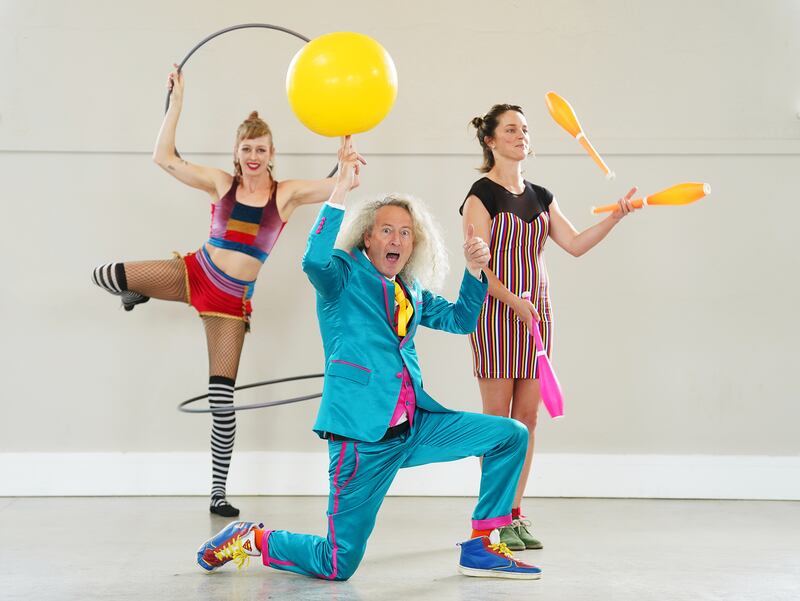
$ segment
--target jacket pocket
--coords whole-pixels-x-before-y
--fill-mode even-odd
[[[330,376],[341,377],[365,385],[369,383],[371,376],[371,370],[367,368],[354,363],[336,359],[333,359],[329,364],[326,375]]]

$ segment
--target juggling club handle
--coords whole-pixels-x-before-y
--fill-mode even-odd
[[[533,335],[535,340],[535,344],[537,352],[537,354],[544,352],[544,348],[539,329],[537,324],[532,324]],[[531,296],[531,291],[525,291],[521,294],[521,298],[525,299],[530,300]]]
[[[611,180],[615,178],[615,173],[610,169],[582,131],[576,136],[576,139],[584,148],[590,156],[605,174],[607,179]]]
[[[593,215],[605,212],[613,212],[618,206],[617,202],[612,204],[605,205],[598,207],[592,207],[591,211]],[[647,205],[647,197],[642,198],[634,199],[630,202],[634,208],[639,209]]]

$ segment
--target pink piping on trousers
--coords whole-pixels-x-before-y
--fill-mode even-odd
[[[333,518],[338,511],[339,497],[340,493],[350,482],[356,475],[358,468],[359,458],[357,446],[358,443],[353,442],[353,446],[355,454],[355,465],[353,473],[347,481],[339,488],[338,481],[341,467],[347,448],[347,440],[342,445],[339,459],[334,477],[333,483],[335,491],[334,496],[334,504],[333,511],[329,517],[329,529],[331,537],[332,549],[332,561],[333,571],[331,575],[318,574],[315,576],[326,579],[335,579],[338,573],[337,554],[338,556],[338,546],[336,542],[335,530]]]
[[[315,574],[316,577],[327,579],[335,579],[338,573],[337,559],[338,547],[336,543],[335,532],[333,517],[338,511],[339,495],[355,476],[358,469],[359,458],[357,446],[358,443],[353,442],[353,446],[355,454],[355,465],[353,473],[347,481],[339,488],[338,481],[348,442],[343,442],[333,481],[335,491],[334,496],[334,506],[333,511],[329,517],[329,526],[332,544],[332,560],[333,570],[331,575]],[[271,566],[271,564],[296,567],[295,563],[275,559],[269,556],[269,537],[273,530],[266,530],[262,538],[262,561],[265,566]]]

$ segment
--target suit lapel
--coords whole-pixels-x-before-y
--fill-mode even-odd
[[[394,289],[390,286],[391,282],[386,279],[375,267],[372,263],[359,248],[355,247],[348,251],[348,253],[358,267],[364,270],[370,275],[370,279],[374,278],[380,289],[382,297],[381,301],[383,305],[387,322],[392,330],[394,330]]]

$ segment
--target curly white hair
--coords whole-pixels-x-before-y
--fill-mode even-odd
[[[412,252],[400,275],[405,280],[411,282],[416,280],[425,288],[435,291],[441,287],[449,269],[447,253],[439,227],[425,205],[420,199],[404,193],[392,193],[379,196],[377,199],[365,201],[348,212],[347,222],[336,244],[345,251],[355,248],[364,249],[364,235],[374,227],[377,210],[385,206],[398,206],[404,208],[412,216],[414,241]]]

